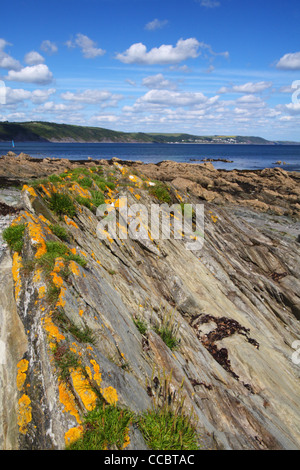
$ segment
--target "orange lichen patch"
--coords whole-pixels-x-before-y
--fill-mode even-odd
[[[94,359],[90,360],[90,361],[93,366],[94,370],[94,377],[93,377],[99,388],[102,381],[102,377],[100,371],[100,367]]]
[[[133,195],[137,198],[135,199],[139,199],[138,200],[142,197],[138,194]]]
[[[38,270],[35,270],[33,278],[33,282],[36,283],[37,283],[41,280],[41,276],[42,270],[40,269],[36,269]]]
[[[68,446],[80,439],[83,433],[83,428],[80,424],[80,426],[74,427],[69,429],[65,434],[65,442],[66,446]]]
[[[28,360],[24,359],[22,359],[17,365],[17,370],[18,368],[17,374],[17,378],[16,383],[17,381],[17,387],[20,392],[22,388],[26,379],[26,373],[28,369],[28,364],[29,364]]]
[[[58,257],[57,259],[56,257],[55,264],[53,271],[53,272],[57,272],[56,273],[60,272],[60,270],[64,268],[65,264],[64,263],[64,259],[62,257]]]
[[[38,298],[41,299],[45,297],[46,289],[46,287],[44,286],[40,286],[38,290]]]
[[[62,333],[61,334],[58,328],[52,321],[51,315],[47,315],[43,320],[43,325],[45,330],[48,334],[49,341],[54,340],[58,343],[66,338],[65,337]]]
[[[79,309],[79,315],[82,316],[84,312],[85,311],[81,309],[80,311]]]
[[[83,197],[91,199],[91,195],[89,191],[86,189],[82,188],[79,184],[75,183],[70,189],[74,192],[78,194]]]
[[[60,401],[64,406],[63,412],[67,412],[69,413],[76,418],[78,424],[81,424],[81,421],[79,413],[77,409],[76,404],[75,398],[71,391],[69,390],[64,382],[60,382],[59,385],[59,397]]]
[[[115,207],[120,209],[126,206],[126,198],[122,197],[117,199],[116,199],[115,203]]]
[[[15,296],[16,302],[18,299],[20,294],[21,288],[21,281],[20,270],[22,266],[22,259],[20,255],[16,252],[15,252],[13,256],[12,273],[14,281],[15,292]]]
[[[44,215],[39,215],[38,218],[47,225],[51,225],[50,221],[43,216]]]
[[[97,396],[93,390],[92,390],[88,381],[84,376],[80,369],[73,369],[71,372],[72,379],[74,388],[81,400],[86,409],[89,411],[93,410],[95,408],[97,400]]]
[[[100,235],[101,233],[101,239],[103,234],[107,239],[108,239],[110,243],[113,243],[113,240],[108,232],[108,231],[105,230],[100,228],[101,227],[97,227],[97,231]]]
[[[123,447],[124,450],[129,444],[130,446],[130,439],[129,432],[129,428],[126,428],[125,433],[125,437]]]
[[[19,432],[22,434],[26,434],[28,425],[31,422],[32,418],[32,412],[31,401],[27,394],[23,394],[21,398],[19,399],[18,404],[18,411],[17,422],[19,426]]]
[[[108,387],[102,390],[102,394],[105,400],[110,404],[115,405],[118,400],[118,397],[116,389],[115,389],[111,386]]]
[[[76,262],[72,260],[69,263],[69,268],[74,275],[79,276],[80,274],[80,270]]]
[[[46,195],[47,197],[51,198],[51,194],[46,187],[42,184],[40,185],[43,191]]]
[[[35,255],[36,258],[40,258],[41,256],[47,252],[46,245],[44,237],[41,226],[39,223],[29,221],[28,224],[29,235],[32,243],[34,245],[38,245],[38,247],[37,251]]]
[[[218,219],[218,217],[213,215],[211,215],[211,218],[214,223],[216,223]]]
[[[80,253],[86,258],[87,258],[87,254],[84,252],[80,250]]]
[[[78,229],[79,228],[76,223],[65,215],[64,218],[65,221],[68,226],[73,226]]]
[[[66,303],[65,299],[64,298],[65,293],[66,291],[66,287],[62,286],[60,291],[59,298],[58,302],[56,303],[56,307],[64,307]]]
[[[57,274],[57,273],[53,271],[53,272],[50,273],[50,274],[52,277],[53,284],[58,288],[61,288],[63,285],[63,278]]]
[[[24,185],[22,189],[22,191],[26,191],[29,192],[30,195],[35,198],[36,196],[37,198],[37,195],[34,189],[31,187],[27,185]]]

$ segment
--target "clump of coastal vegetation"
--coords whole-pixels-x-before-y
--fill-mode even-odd
[[[2,235],[3,239],[9,246],[12,251],[15,251],[20,253],[23,247],[24,239],[25,224],[15,224],[17,225],[12,225],[8,227],[3,231]]]

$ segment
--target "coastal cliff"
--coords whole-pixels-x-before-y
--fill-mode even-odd
[[[0,199],[2,244],[0,254],[1,315],[0,328],[0,449],[63,449],[77,445],[86,446],[90,434],[103,432],[102,449],[153,449],[146,415],[158,420],[161,412],[184,421],[186,436],[193,432],[190,442],[180,444],[178,448],[255,450],[276,449],[300,449],[300,367],[292,360],[293,346],[300,336],[299,174],[278,169],[249,172],[236,171],[228,172],[217,171],[211,164],[194,165],[165,162],[155,165],[136,162],[104,161],[73,162],[53,159],[35,160],[24,154],[17,157],[1,157],[0,162]],[[129,207],[138,203],[150,209],[151,204],[204,204],[204,242],[198,250],[187,250],[185,238],[137,239],[128,236],[128,227],[119,224],[118,237],[113,238],[104,230],[99,238],[99,218],[96,211],[98,204],[105,203],[118,213],[125,197]],[[120,425],[118,441],[109,438],[108,423],[114,413]],[[145,222],[137,212],[130,221],[138,227]],[[96,416],[101,416],[102,429],[96,423]]]

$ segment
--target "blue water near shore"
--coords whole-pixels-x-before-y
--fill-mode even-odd
[[[288,171],[300,171],[300,145],[250,145],[194,144],[148,144],[80,143],[16,143],[13,149],[10,143],[0,143],[0,156],[11,150],[18,154],[23,151],[33,157],[40,158],[50,157],[55,158],[66,158],[72,160],[87,160],[89,156],[95,159],[110,159],[115,156],[123,160],[140,160],[146,163],[157,163],[167,159],[178,162],[199,163],[205,158],[223,158],[234,161],[233,163],[213,162],[215,168],[229,170],[235,169],[252,170],[278,167],[277,161],[287,162],[280,167]]]

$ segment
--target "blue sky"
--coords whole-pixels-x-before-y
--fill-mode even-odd
[[[1,7],[0,54],[0,121],[26,121],[39,120],[102,127],[123,131],[166,132],[184,132],[200,135],[212,134],[229,135],[256,135],[271,139],[300,141],[300,0],[172,0],[38,0],[12,0]]]

